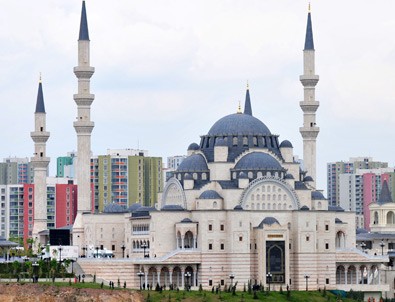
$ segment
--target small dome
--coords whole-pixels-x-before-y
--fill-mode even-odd
[[[128,213],[129,212],[133,212],[142,206],[140,205],[142,204],[136,203],[133,204],[127,208]]]
[[[211,128],[207,134],[211,136],[232,135],[258,135],[256,134],[265,135],[271,135],[270,131],[265,124],[256,118],[251,115],[245,114],[232,114],[224,117],[217,121]]]
[[[290,141],[286,140],[282,141],[279,147],[282,148],[293,148],[293,146]]]
[[[344,209],[342,207],[338,206],[328,206],[328,211],[343,212],[344,212]]]
[[[323,194],[319,191],[313,191],[312,190],[311,195],[312,200],[326,200],[326,199]]]
[[[313,182],[314,181],[312,177],[311,176],[308,176],[304,177],[303,181],[306,182]]]
[[[311,209],[307,206],[305,205],[301,207],[300,210],[301,211],[308,211]]]
[[[200,149],[199,145],[196,143],[191,143],[188,147],[188,149],[186,150],[191,151],[196,151]]]
[[[192,178],[191,174],[187,173],[184,175],[184,180],[193,180],[193,176]]]
[[[166,205],[161,208],[161,211],[184,211],[184,208],[182,206],[178,205]]]
[[[226,146],[227,148],[227,144],[223,138],[220,138],[216,140],[215,146]]]
[[[111,203],[107,205],[106,205],[103,211],[105,213],[123,213],[127,212],[126,207],[118,204],[116,203]]]
[[[293,175],[291,174],[286,174],[284,178],[285,179],[294,179]]]
[[[263,228],[264,225],[271,225],[276,224],[280,225],[280,224],[276,218],[272,217],[265,217],[258,226],[259,228]]]
[[[156,208],[154,207],[142,206],[138,208],[135,212],[147,212],[156,211]]]
[[[239,160],[236,165],[234,169],[237,170],[283,170],[282,166],[280,164],[275,158],[270,155],[266,153],[260,152],[253,152],[246,155]]]
[[[342,224],[343,223],[342,220],[338,219],[340,218],[335,218],[335,224]]]
[[[234,208],[235,211],[239,211],[243,210],[242,206],[239,204],[240,205],[236,205]]]
[[[203,192],[199,197],[199,199],[222,199],[222,198],[216,191],[212,190],[207,190]]]
[[[239,179],[248,179],[248,177],[246,173],[244,172],[240,172],[239,175]]]
[[[192,220],[188,218],[183,218],[185,219],[181,220],[181,223],[192,223],[193,221]]]
[[[202,155],[200,154],[193,154],[183,160],[177,169],[178,172],[188,172],[193,171],[191,172],[204,171],[208,171],[208,167],[206,161]]]

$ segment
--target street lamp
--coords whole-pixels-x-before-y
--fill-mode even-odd
[[[272,273],[270,272],[269,271],[266,275],[269,288],[268,290],[269,290],[270,293],[270,286],[272,278]]]
[[[144,275],[144,272],[140,271],[137,273],[138,278],[139,276],[140,282],[140,292],[142,289],[142,282],[141,284],[142,280],[141,280]]]
[[[122,250],[122,254],[123,252],[122,257],[123,259],[125,256],[125,250],[126,248],[124,244],[122,244],[121,248]]]
[[[191,273],[189,272],[187,272],[184,274],[187,280],[186,285],[187,292],[189,289],[189,278],[191,277]]]
[[[71,273],[73,274],[73,263],[76,261],[74,259],[70,259],[71,265],[71,269],[72,269]]]
[[[308,291],[308,279],[311,277],[307,275],[304,276],[304,277],[306,280],[306,291]]]
[[[229,276],[229,277],[231,281],[231,289],[233,289],[233,280],[235,277],[235,276],[232,272]]]
[[[83,253],[83,257],[86,257],[87,247],[85,246],[82,247]]]
[[[383,251],[385,244],[383,240],[385,239],[382,239],[382,242],[381,240],[380,245],[382,250],[382,254],[383,256]]]
[[[59,257],[60,255],[59,260],[59,261],[61,264],[62,260],[61,254],[63,249],[61,245],[60,244],[58,248],[59,252]]]
[[[96,258],[98,258],[99,252],[99,247],[98,246],[94,249],[96,249]]]
[[[148,255],[146,255],[145,251],[147,247],[147,244],[145,242],[140,246],[143,248],[144,254],[144,258],[148,257],[147,258],[150,256]]]
[[[33,283],[37,283],[38,281],[38,275],[36,278],[36,274],[38,274],[37,269],[35,268],[39,267],[39,263],[36,262],[36,260],[33,264],[32,262],[33,270]]]
[[[360,245],[362,249],[363,252],[365,252],[366,244],[364,241],[360,243]]]

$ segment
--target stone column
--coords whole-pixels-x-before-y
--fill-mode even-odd
[[[182,248],[180,249],[184,250],[185,249],[184,240],[184,236],[182,236],[181,239]]]
[[[160,270],[158,270],[157,273],[157,282],[159,286],[161,286],[160,281]]]
[[[185,278],[184,274],[185,272],[185,268],[183,267],[181,267],[181,279],[182,283],[181,285],[182,289],[186,286],[183,284],[185,284],[184,280]]]
[[[173,283],[172,278],[173,270],[169,268],[169,285],[171,285]]]
[[[347,285],[348,283],[348,279],[347,281],[348,275],[348,266],[343,267],[345,268],[345,275],[344,273],[345,277],[345,283],[343,283]]]

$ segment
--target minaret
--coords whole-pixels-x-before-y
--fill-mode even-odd
[[[31,159],[34,171],[34,215],[33,234],[32,232],[35,247],[37,247],[38,243],[45,244],[44,239],[42,241],[38,233],[47,229],[47,193],[46,184],[47,170],[50,160],[46,155],[46,143],[49,138],[50,133],[46,131],[46,115],[42,88],[41,75],[40,77],[35,114],[35,128],[33,132],[31,132],[31,137],[34,143],[35,150],[34,155]]]
[[[82,221],[82,213],[92,211],[90,177],[91,140],[91,133],[94,127],[94,123],[90,119],[90,107],[94,99],[94,95],[90,93],[90,79],[94,72],[94,68],[90,66],[90,44],[86,14],[85,1],[82,1],[82,6],[78,47],[78,66],[74,68],[74,72],[78,80],[78,93],[74,95],[74,99],[77,105],[77,120],[73,123],[77,136],[77,160],[76,173],[78,188],[78,197],[77,216],[73,228],[73,245],[81,245],[83,228]]]
[[[315,100],[315,87],[319,80],[319,76],[315,74],[315,54],[312,29],[310,6],[309,6],[305,43],[305,46],[303,51],[304,55],[304,74],[300,76],[300,80],[304,88],[304,100],[300,102],[300,106],[303,112],[303,127],[300,127],[300,132],[303,138],[303,154],[304,168],[313,179],[312,186],[315,187],[316,177],[316,139],[319,132],[319,127],[316,126],[316,112],[319,106],[319,102]]]
[[[250,98],[249,89],[249,84],[247,83],[246,97],[245,100],[244,114],[247,114],[252,116],[252,111]]]

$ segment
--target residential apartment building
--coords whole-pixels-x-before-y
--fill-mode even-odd
[[[33,175],[34,175],[32,167],[28,158],[9,157],[4,159],[2,163],[0,163],[0,184],[4,185],[7,184],[18,184],[33,183]]]
[[[68,151],[67,156],[57,158],[57,170],[56,177],[60,177],[71,178],[71,179],[75,178],[75,169],[76,153],[74,152],[69,152]]]
[[[173,177],[174,173],[182,162],[187,156],[185,155],[177,155],[175,156],[167,157],[167,166],[164,170],[165,174],[164,172],[165,179],[166,181]]]
[[[340,183],[339,178],[341,174],[355,174],[356,169],[366,169],[387,168],[389,163],[383,162],[375,161],[370,157],[357,157],[355,158],[350,158],[349,161],[345,162],[344,161],[328,163],[327,166],[327,187],[328,201],[330,205],[336,206],[340,206]]]

